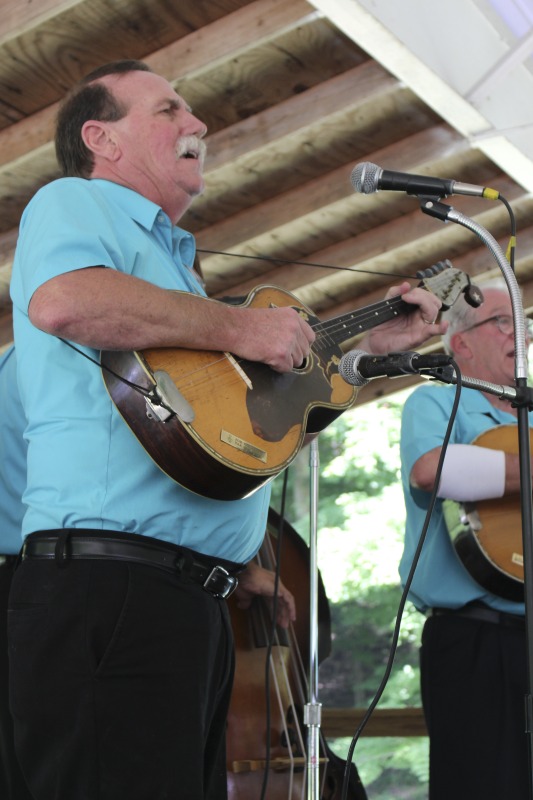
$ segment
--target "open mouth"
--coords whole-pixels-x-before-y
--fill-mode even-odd
[[[188,137],[183,137],[179,140],[176,151],[178,159],[183,159],[194,160],[202,163],[205,153],[205,145],[196,136],[186,136]]]

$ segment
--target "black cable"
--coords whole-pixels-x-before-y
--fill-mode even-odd
[[[60,337],[57,338],[77,353],[81,355],[95,365],[106,371],[112,375],[118,380],[127,385],[144,396],[154,400],[155,398],[153,391],[146,389],[143,387],[130,381],[117,373],[109,367],[92,357],[70,342]]]
[[[409,591],[426,537],[427,532],[437,498],[437,494],[444,460],[456,415],[460,399],[462,384],[462,379],[460,371],[456,363],[452,359],[451,364],[456,371],[457,385],[453,406],[444,439],[437,467],[434,485],[430,498],[423,527],[410,570],[404,587],[399,605],[385,672],[381,682],[367,710],[352,739],[347,756],[341,800],[347,800],[348,783],[351,765],[356,744],[364,728],[380,700],[391,673],[397,648],[403,613]]]
[[[390,279],[395,278],[416,279],[416,276],[399,273],[382,272],[372,269],[373,270],[358,269],[354,267],[346,267],[320,263],[304,261],[292,259],[285,259],[262,255],[257,256],[253,255],[240,254],[199,248],[196,252],[214,255],[219,255],[248,260],[257,260],[269,262],[282,265],[292,264],[317,268],[365,274],[374,276],[379,275]]]

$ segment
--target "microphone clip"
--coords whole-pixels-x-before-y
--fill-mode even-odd
[[[423,213],[438,219],[441,221],[446,222],[450,219],[450,214],[453,210],[453,207],[448,204],[441,202],[440,196],[419,196],[420,207]]]

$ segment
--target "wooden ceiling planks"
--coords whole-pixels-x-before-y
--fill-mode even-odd
[[[80,0],[76,2],[0,0],[0,347],[11,339],[11,314],[8,285],[18,225],[23,208],[37,188],[58,175],[53,144],[54,119],[61,96],[80,76],[101,63],[121,57],[141,58],[171,82],[208,126],[205,193],[192,206],[182,223],[196,235],[209,293],[215,296],[245,294],[258,284],[273,283],[294,292],[324,319],[379,299],[387,286],[433,262],[450,257],[476,280],[496,269],[494,260],[471,231],[427,217],[419,210],[417,200],[400,193],[356,194],[350,182],[351,170],[358,161],[371,161],[390,169],[443,176],[499,189],[512,204],[518,223],[517,271],[527,302],[533,303],[531,249],[531,200],[523,190],[424,103],[305,0],[149,0]],[[453,206],[486,226],[505,248],[510,222],[502,204],[462,197],[453,199]]]

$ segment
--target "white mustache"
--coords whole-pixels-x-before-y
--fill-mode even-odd
[[[183,156],[188,152],[192,152],[197,154],[197,158],[202,166],[204,162],[206,153],[206,145],[204,141],[195,135],[187,135],[189,136],[184,136],[179,139],[177,144],[176,155],[178,159]]]

